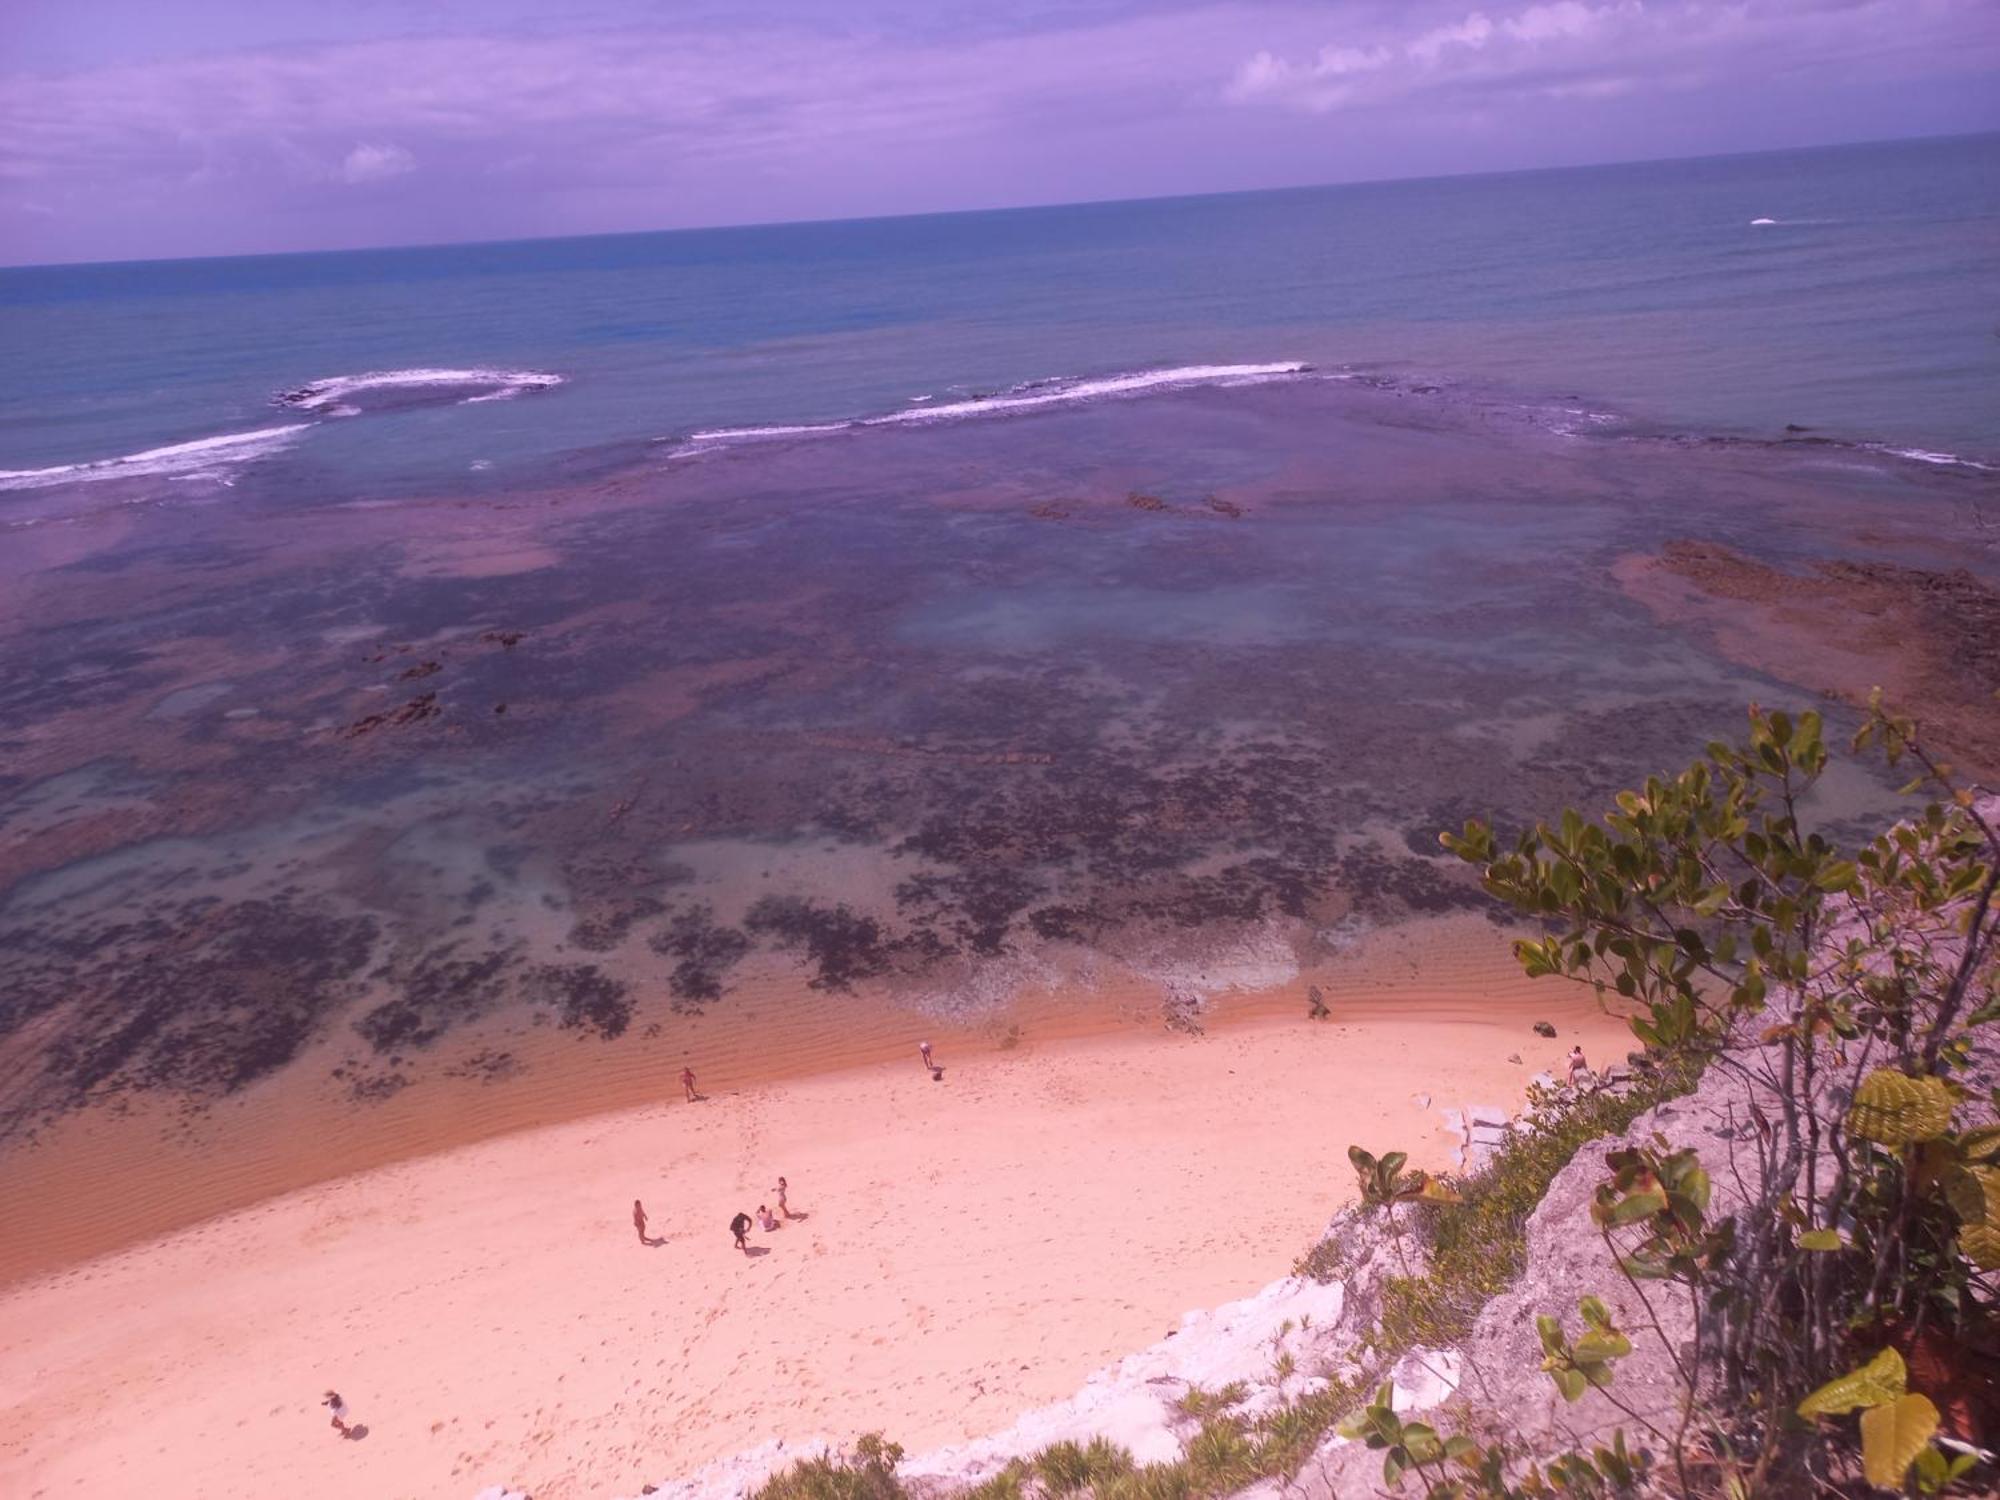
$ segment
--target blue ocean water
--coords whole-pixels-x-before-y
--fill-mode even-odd
[[[305,423],[272,439],[310,479],[348,489],[493,483],[714,428],[835,421],[1049,381],[1180,366],[1295,361],[1501,385],[1530,398],[1575,397],[1643,425],[1760,436],[1797,424],[1831,435],[1992,458],[2000,448],[2000,135],[1697,160],[941,216],[363,252],[0,270],[0,470],[35,471]],[[272,405],[276,393],[366,372],[533,372],[562,384],[331,385],[290,411]],[[196,449],[202,464],[261,447]]]

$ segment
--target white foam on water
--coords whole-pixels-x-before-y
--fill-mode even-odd
[[[1907,447],[1900,447],[1882,443],[1869,443],[1861,445],[1867,450],[1930,465],[1965,468],[1985,472],[1996,472],[1996,466],[1946,452]]]
[[[780,425],[703,430],[691,434],[687,440],[688,445],[707,446],[744,441],[822,434],[842,431],[865,424],[859,421],[820,424]]]
[[[1750,221],[1751,227],[1770,226],[1775,226],[1779,221],[1774,218],[1764,217],[1760,217]]]
[[[219,477],[227,468],[269,455],[286,446],[308,431],[310,424],[297,423],[240,433],[219,435],[106,459],[33,470],[0,471],[0,491],[29,489],[69,483],[152,476],[186,479]]]
[[[519,370],[424,368],[376,371],[322,378],[276,395],[275,403],[295,409],[341,415],[353,413],[347,399],[364,392],[391,389],[489,387],[483,394],[465,398],[467,402],[511,398],[526,391],[547,389],[564,384],[564,376],[547,372]]]
[[[1305,362],[1289,361],[1260,364],[1183,366],[1077,379],[1059,377],[1028,382],[996,394],[934,404],[931,397],[914,397],[911,406],[889,414],[831,423],[773,425],[695,431],[680,445],[679,452],[689,452],[736,443],[820,435],[862,428],[914,425],[1014,413],[1076,403],[1193,386],[1237,386],[1302,375],[1312,368]]]

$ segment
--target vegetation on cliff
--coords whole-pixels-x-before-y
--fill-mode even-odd
[[[1252,1414],[1238,1408],[1242,1391],[1189,1392],[1182,1460],[1140,1467],[1112,1444],[1062,1444],[1013,1462],[968,1493],[987,1500],[1086,1493],[1101,1500],[1189,1500],[1301,1474],[1332,1430],[1380,1452],[1384,1485],[1420,1488],[1427,1500],[1505,1500],[1559,1494],[1770,1500],[1879,1493],[1992,1493],[2000,1388],[2000,1070],[1992,1027],[2000,1018],[2000,835],[1992,812],[1926,751],[1914,726],[1874,706],[1854,745],[1916,770],[1906,791],[1928,795],[1918,813],[1856,851],[1842,851],[1809,827],[1800,807],[1829,764],[1818,715],[1753,712],[1744,744],[1715,744],[1687,771],[1621,794],[1600,821],[1570,811],[1505,848],[1478,822],[1444,843],[1480,869],[1486,890],[1535,918],[1543,931],[1516,944],[1528,973],[1579,980],[1624,1001],[1646,1062],[1626,1090],[1547,1095],[1486,1170],[1462,1181],[1409,1171],[1402,1153],[1351,1150],[1365,1211],[1379,1216],[1397,1269],[1375,1282],[1380,1312],[1356,1359],[1310,1394]],[[1605,1401],[1626,1419],[1601,1440],[1565,1449],[1544,1431],[1492,1435],[1513,1414],[1453,1404],[1450,1416],[1411,1420],[1386,1381],[1366,1400],[1352,1382],[1404,1353],[1464,1344],[1487,1301],[1521,1275],[1530,1219],[1554,1179],[1593,1141],[1610,1137],[1586,1215],[1636,1316],[1624,1328],[1593,1286],[1562,1287],[1564,1314],[1535,1317],[1540,1367],[1564,1402]],[[876,1438],[774,1477],[756,1500],[886,1500],[907,1493]],[[1699,1151],[1630,1128],[1696,1081],[1722,1147]],[[1669,1400],[1647,1404],[1619,1382],[1620,1369],[1648,1358],[1668,1375]],[[1330,1235],[1297,1268],[1323,1280],[1347,1276],[1354,1246]]]
[[[1618,1329],[1588,1287],[1576,1287],[1585,1328],[1573,1338],[1557,1317],[1538,1318],[1543,1367],[1567,1402],[1599,1390],[1616,1405],[1615,1369],[1641,1339],[1657,1338],[1678,1381],[1677,1413],[1662,1423],[1629,1408],[1633,1428],[1591,1451],[1538,1457],[1399,1418],[1386,1387],[1342,1431],[1384,1451],[1384,1480],[1419,1475],[1431,1500],[1542,1495],[1554,1490],[1748,1497],[1990,1489],[1996,1307],[2000,1261],[2000,1093],[1985,1030],[2000,1019],[1994,944],[2000,929],[2000,834],[1976,798],[1924,749],[1914,725],[1874,707],[1855,742],[1917,769],[1907,791],[1932,794],[1919,814],[1849,855],[1804,825],[1800,802],[1828,765],[1819,716],[1753,712],[1745,745],[1716,744],[1687,772],[1624,793],[1599,823],[1574,813],[1525,833],[1508,852],[1477,822],[1445,844],[1482,869],[1486,889],[1543,921],[1546,935],[1516,944],[1528,973],[1576,978],[1635,1005],[1634,1031],[1654,1054],[1700,1059],[1741,1102],[1744,1119],[1718,1179],[1696,1151],[1641,1140],[1608,1153],[1590,1216],[1646,1315],[1643,1329]],[[1668,1333],[1660,1309],[1678,1295],[1690,1316],[1686,1340]]]

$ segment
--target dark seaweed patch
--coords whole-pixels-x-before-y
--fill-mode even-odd
[[[677,913],[669,923],[649,939],[649,946],[658,954],[678,960],[669,977],[669,988],[677,1000],[676,1009],[693,1009],[722,997],[724,975],[750,950],[750,939],[740,931],[714,923],[712,909],[704,903]]]
[[[929,873],[908,878],[896,886],[895,895],[899,911],[921,929],[928,929],[939,942],[946,941],[940,927],[958,944],[978,956],[995,956],[1008,950],[1007,937],[1015,918],[1042,894],[1042,884],[1015,869],[998,865],[971,866],[949,875]]]
[[[204,897],[162,907],[132,922],[107,923],[61,935],[27,927],[0,934],[0,950],[11,954],[9,981],[0,1010],[0,1029],[12,1030],[33,1016],[64,1005],[63,1029],[42,1054],[42,1079],[29,1091],[56,1105],[79,1103],[95,1091],[138,1087],[175,1089],[198,1096],[229,1093],[290,1063],[334,1011],[351,1001],[380,934],[375,918],[314,912],[281,897],[226,904]]]
[[[890,970],[897,945],[889,939],[876,919],[857,914],[843,904],[820,904],[803,897],[775,896],[762,897],[747,913],[744,924],[749,931],[771,938],[781,947],[802,950],[814,973],[808,984],[813,989],[848,991],[856,981],[880,976]]]
[[[458,1022],[490,1011],[504,1001],[508,974],[517,962],[517,949],[510,947],[467,958],[455,957],[459,944],[447,943],[398,958],[374,975],[397,986],[400,993],[364,1014],[353,1026],[379,1054],[404,1046],[428,1046]]]
[[[625,1033],[633,1015],[628,985],[590,964],[571,965],[542,965],[530,971],[523,985],[525,996],[533,1003],[555,1008],[562,1028],[593,1031],[607,1041]]]

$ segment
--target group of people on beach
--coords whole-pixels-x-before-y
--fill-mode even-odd
[[[781,1174],[772,1190],[777,1206],[775,1214],[768,1204],[759,1204],[754,1217],[740,1210],[729,1220],[729,1228],[735,1248],[747,1255],[750,1251],[749,1236],[753,1228],[761,1228],[766,1234],[780,1229],[785,1222],[802,1217],[789,1208],[787,1179]],[[641,1244],[652,1248],[664,1243],[664,1238],[649,1237],[646,1231],[648,1219],[641,1200],[635,1199],[633,1206],[633,1223]],[[936,1062],[931,1044],[927,1039],[917,1043],[921,1064],[934,1082],[942,1082],[945,1069]],[[680,1079],[687,1102],[696,1102],[704,1097],[697,1091],[695,1075],[690,1066],[684,1066]]]
[[[777,1215],[765,1204],[759,1204],[754,1224],[768,1234],[782,1227],[782,1221],[789,1221],[800,1216],[791,1211],[788,1202],[788,1184],[785,1176],[779,1176],[772,1191],[778,1206]],[[750,1251],[748,1236],[753,1224],[750,1216],[740,1211],[731,1220],[729,1226],[736,1248],[747,1255]]]

